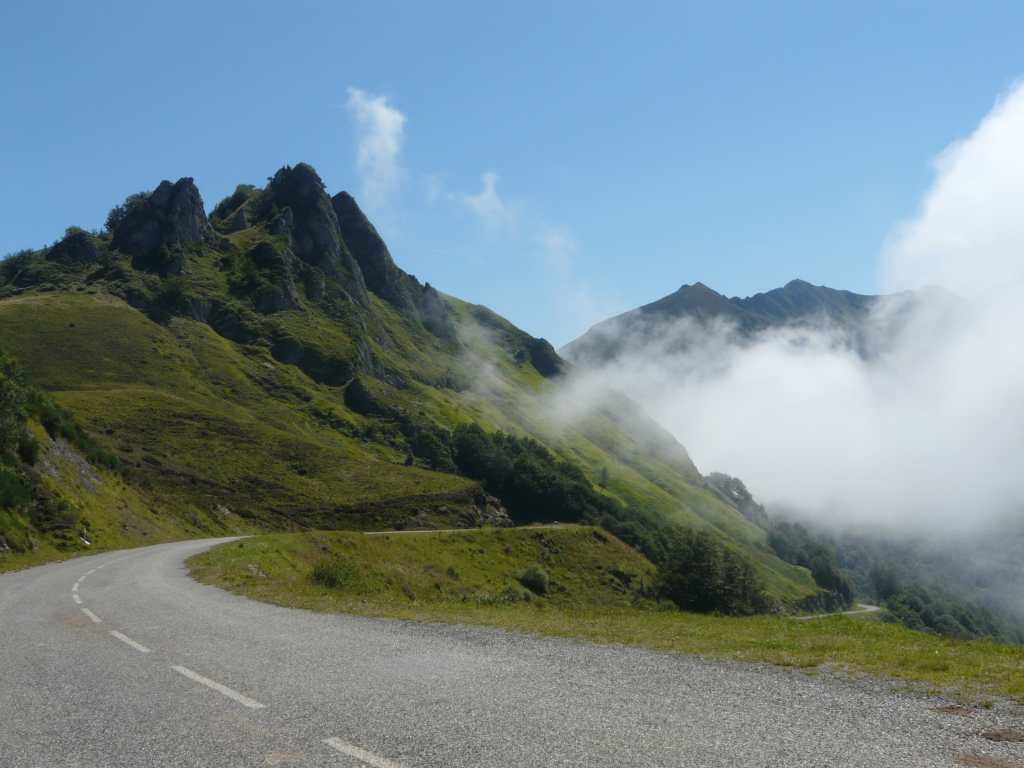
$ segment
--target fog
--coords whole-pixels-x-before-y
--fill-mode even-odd
[[[868,355],[830,326],[772,331],[744,341],[729,325],[699,326],[686,322],[660,328],[650,346],[635,349],[607,368],[573,376],[552,411],[567,420],[584,413],[608,385],[620,389],[638,401],[685,445],[702,472],[723,471],[741,478],[761,501],[824,522],[958,535],[981,530],[1024,509],[1024,473],[1020,470],[1024,435],[1024,88],[1019,83],[1000,98],[970,136],[952,143],[934,161],[934,178],[911,219],[896,224],[876,255],[882,293],[909,291],[880,302],[864,331]],[[686,339],[686,351],[678,352],[679,340]]]

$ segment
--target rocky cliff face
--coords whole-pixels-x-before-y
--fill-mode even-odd
[[[397,308],[403,314],[419,321],[427,330],[444,339],[454,340],[456,336],[455,327],[446,305],[438,292],[428,284],[424,285],[396,265],[384,241],[350,194],[343,191],[331,198],[342,238],[359,265],[369,290]]]
[[[367,288],[399,309],[414,310],[415,303],[407,284],[409,276],[396,266],[385,243],[349,193],[343,191],[334,196],[331,201],[341,236],[361,269]]]
[[[184,247],[213,241],[214,233],[206,216],[201,196],[191,177],[184,177],[173,183],[165,180],[150,194],[129,199],[123,210],[123,216],[113,232],[112,248],[136,257],[139,266],[144,268],[154,266],[166,274],[180,274],[184,266]],[[151,258],[162,251],[163,259],[154,263]]]
[[[336,216],[321,179],[312,167],[304,163],[281,168],[271,180],[267,190],[273,205],[282,212],[289,211],[278,219],[273,229],[289,235],[292,252],[300,259],[320,269],[327,275],[337,278],[354,301],[361,306],[368,306],[367,288],[361,271],[341,237]]]

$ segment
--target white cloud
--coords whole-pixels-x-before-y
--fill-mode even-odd
[[[658,344],[584,378],[566,391],[554,412],[596,401],[603,388],[614,385],[639,401],[686,446],[703,471],[720,470],[742,477],[762,499],[841,525],[863,523],[951,536],[992,527],[1024,510],[1024,474],[1018,469],[1024,446],[1024,300],[1024,89],[1018,85],[1002,98],[969,137],[950,146],[937,161],[935,178],[914,218],[900,225],[882,251],[881,265],[889,287],[945,286],[963,298],[940,292],[922,292],[912,301],[897,298],[874,314],[878,356],[865,360],[839,341],[834,328],[774,331],[741,344],[728,327],[698,329],[685,323],[664,329]],[[679,336],[689,340],[680,352]]]
[[[497,232],[514,230],[517,222],[517,213],[515,207],[504,200],[498,192],[497,187],[499,176],[490,170],[481,175],[482,190],[474,195],[463,195],[463,203],[491,230]]]
[[[886,245],[882,267],[885,286],[898,289],[919,287],[924,284],[938,285],[960,294],[973,295],[1009,280],[1018,282],[1024,274],[1024,94],[1024,84],[1018,83],[999,99],[995,106],[967,139],[952,143],[935,161],[936,178],[913,219],[899,227]]]
[[[400,181],[401,173],[399,158],[403,146],[406,116],[390,104],[385,96],[372,95],[358,88],[349,87],[346,105],[355,122],[358,131],[357,168],[362,178],[364,199],[370,206],[379,207],[386,204],[395,191]]]

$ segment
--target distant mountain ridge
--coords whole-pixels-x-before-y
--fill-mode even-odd
[[[739,334],[746,337],[771,328],[825,322],[857,336],[880,297],[815,285],[796,278],[782,287],[748,297],[726,297],[700,282],[685,284],[672,294],[599,323],[560,350],[563,355],[574,362],[586,365],[607,362],[622,355],[625,351],[647,345],[666,328],[679,321],[690,320],[702,325],[723,321],[733,325]]]

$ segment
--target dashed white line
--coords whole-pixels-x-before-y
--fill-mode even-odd
[[[265,705],[217,682],[203,676],[183,666],[172,666],[173,670],[192,680],[208,687],[251,709],[262,709]]]
[[[133,648],[141,653],[151,653],[150,649],[135,641],[123,634],[113,629],[110,634],[117,639]]]
[[[87,608],[83,607],[81,610],[83,614],[87,616],[93,623],[97,624],[101,623],[101,619],[95,614]]]
[[[77,605],[81,605],[82,601],[80,597],[77,592],[73,592],[72,594],[72,598],[75,604]]]
[[[403,768],[400,764],[356,746],[348,743],[336,737],[324,739],[324,743],[341,753],[354,758],[374,768]]]

